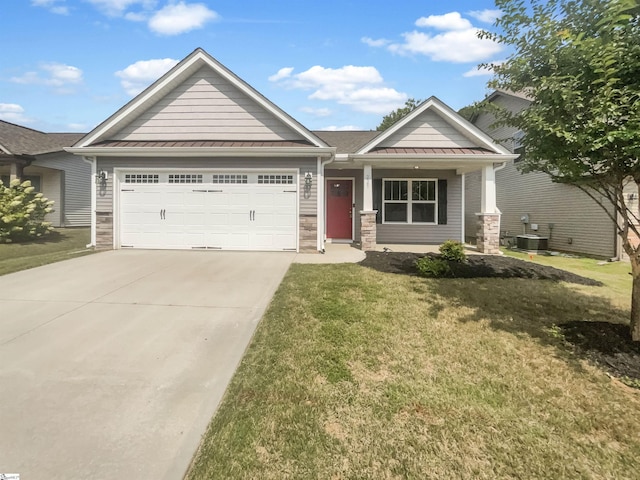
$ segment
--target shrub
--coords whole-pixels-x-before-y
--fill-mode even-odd
[[[438,278],[452,275],[451,274],[451,269],[447,261],[443,259],[425,256],[416,260],[415,265],[420,275],[424,277],[429,277]]]
[[[438,248],[443,258],[447,260],[460,263],[466,261],[466,255],[464,250],[464,246],[461,242],[453,240],[447,240]]]
[[[0,182],[0,243],[8,243],[33,239],[48,233],[52,230],[51,224],[44,220],[46,214],[52,211],[53,202],[44,197],[42,193],[36,192],[30,181],[21,182],[14,179],[8,187]]]

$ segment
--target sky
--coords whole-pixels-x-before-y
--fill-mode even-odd
[[[2,0],[0,46],[0,119],[48,132],[87,132],[104,120],[199,46],[310,130],[374,130],[384,115],[403,105],[408,98],[425,99],[434,95],[456,110],[483,98],[489,91],[486,85],[491,73],[477,67],[481,63],[502,61],[508,56],[502,45],[476,37],[479,29],[493,30],[493,23],[499,14],[491,0],[131,0]]]

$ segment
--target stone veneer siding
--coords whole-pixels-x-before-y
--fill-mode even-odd
[[[366,251],[372,251],[376,249],[376,242],[377,228],[376,219],[377,211],[360,211],[361,227],[361,250]]]
[[[479,253],[490,254],[499,254],[500,218],[500,214],[478,214],[477,229],[477,249]]]
[[[317,244],[317,215],[303,215],[305,214],[299,216],[299,252],[318,253]]]
[[[112,212],[102,212],[98,211],[96,214],[96,248],[101,249],[113,249],[113,216]]]

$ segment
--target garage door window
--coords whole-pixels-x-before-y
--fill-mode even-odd
[[[197,183],[199,184],[203,182],[203,174],[169,174],[168,183],[175,184],[190,184]]]
[[[293,184],[293,175],[275,175],[258,175],[258,184]]]
[[[159,174],[125,174],[125,183],[136,184],[140,184],[159,183]]]
[[[212,178],[212,183],[217,184],[247,184],[248,176],[245,174],[214,174]]]

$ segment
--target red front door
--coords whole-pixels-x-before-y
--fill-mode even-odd
[[[326,191],[327,231],[327,238],[338,239],[352,239],[352,184],[352,180],[334,179],[327,179],[326,184]]]

